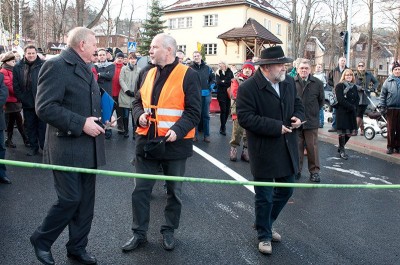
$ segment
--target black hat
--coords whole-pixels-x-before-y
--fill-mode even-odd
[[[116,54],[116,58],[124,58],[125,57],[123,53],[121,52],[120,52]]]
[[[2,58],[1,61],[1,62],[5,62],[13,60],[15,60],[15,56],[13,52],[9,51],[10,52],[5,53]]]
[[[292,58],[285,57],[283,50],[281,46],[273,46],[275,47],[270,47],[265,49],[261,51],[261,55],[258,61],[253,64],[258,65],[279,64],[293,62]]]
[[[110,48],[106,48],[106,52],[108,52],[112,54],[113,53],[113,49],[109,47]]]
[[[400,67],[400,63],[396,61],[393,63],[392,69],[392,73],[394,69],[398,67]]]

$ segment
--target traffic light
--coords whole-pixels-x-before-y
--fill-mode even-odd
[[[345,56],[347,54],[348,40],[347,42],[348,38],[348,32],[346,31],[342,31],[341,33],[340,31],[340,36],[343,41],[343,47]]]

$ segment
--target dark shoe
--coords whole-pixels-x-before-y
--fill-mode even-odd
[[[31,147],[31,145],[28,139],[25,139],[24,142],[25,147]]]
[[[25,155],[30,156],[34,156],[38,154],[39,150],[37,149],[32,149]]]
[[[166,233],[162,234],[163,239],[162,241],[162,245],[164,249],[170,251],[174,249],[175,247],[175,239],[173,234],[171,233]]]
[[[394,152],[393,148],[388,148],[386,152],[386,154],[393,154],[393,150]]]
[[[31,236],[30,241],[31,243],[34,248],[35,254],[38,260],[42,263],[46,265],[51,265],[55,264],[51,251],[47,251],[41,250],[37,247],[34,241]]]
[[[319,173],[313,173],[311,174],[310,175],[310,181],[313,182],[318,182],[318,183],[320,182],[320,178]]]
[[[209,143],[210,143],[210,138],[208,137],[204,137],[204,142]]]
[[[96,260],[95,256],[94,256],[90,254],[85,251],[84,253],[80,254],[74,254],[67,252],[67,257],[71,259],[75,260],[82,264],[97,264],[97,260]]]
[[[394,153],[400,153],[400,147],[396,147],[398,148],[394,148]]]
[[[5,177],[0,177],[0,183],[5,184],[11,184],[12,183],[10,179],[8,177],[4,176]]]
[[[301,178],[301,173],[299,172],[295,175],[295,179],[298,180]]]
[[[127,241],[122,247],[122,251],[125,252],[131,251],[136,249],[137,248],[142,244],[146,243],[147,242],[147,238],[145,237],[141,237],[135,234],[132,238]]]
[[[343,149],[342,152],[341,150],[339,155],[341,156],[339,157],[345,160],[348,160],[348,156],[345,152]]]
[[[5,146],[9,148],[16,148],[16,146],[12,141],[12,140],[7,139],[5,142]]]
[[[226,136],[226,131],[221,129],[220,132],[220,134]]]
[[[329,132],[337,132],[337,129],[336,129],[332,127],[332,128],[327,131]]]

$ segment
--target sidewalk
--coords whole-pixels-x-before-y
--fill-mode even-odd
[[[386,154],[387,146],[387,139],[382,137],[382,135],[378,134],[371,140],[367,140],[364,136],[352,136],[346,145],[346,149],[350,149],[365,154],[379,158],[393,163],[400,164],[400,154],[394,154],[390,155]],[[325,121],[324,128],[319,128],[319,140],[337,145],[338,145],[338,137],[336,132],[327,132],[331,127],[331,123]]]

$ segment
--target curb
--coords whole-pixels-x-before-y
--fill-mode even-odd
[[[357,137],[362,137],[363,140],[365,138],[361,136],[355,136],[350,138],[349,142],[346,144],[346,148],[368,155],[384,160],[391,163],[400,164],[400,154],[394,154],[390,155],[386,154],[386,147],[384,148],[371,144],[366,143],[365,141],[370,141],[368,140],[363,141],[357,140]],[[321,141],[337,145],[338,141],[337,134],[335,133],[324,132],[323,130],[319,130],[318,136]]]

